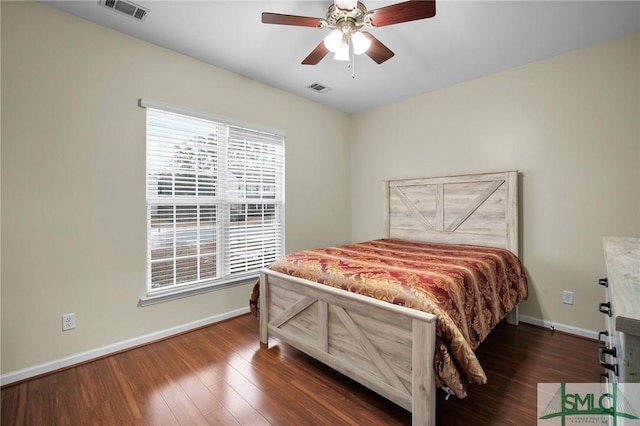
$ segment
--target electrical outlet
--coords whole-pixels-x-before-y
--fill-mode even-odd
[[[75,313],[69,313],[71,314],[66,314],[62,316],[62,331],[66,331],[70,330],[75,329],[76,325],[76,320]]]
[[[574,293],[571,291],[563,291],[563,303],[566,304],[573,305],[574,303]]]

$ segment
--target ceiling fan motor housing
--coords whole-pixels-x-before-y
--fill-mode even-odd
[[[328,7],[326,22],[330,28],[340,28],[346,22],[350,23],[356,30],[360,28],[366,24],[367,8],[359,1],[356,7],[350,10],[344,10],[339,8],[334,4]]]

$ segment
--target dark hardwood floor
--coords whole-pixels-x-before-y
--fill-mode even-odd
[[[239,425],[411,425],[410,413],[290,347],[272,339],[269,350],[259,345],[257,320],[249,314],[185,334],[1,389],[1,425]],[[468,425],[536,425],[536,385],[540,382],[597,382],[600,373],[597,361],[597,342],[525,324],[514,326],[500,323],[478,350],[478,356],[488,376],[487,385],[470,387],[470,396],[462,400],[452,397],[446,401],[441,390],[437,397],[437,424],[443,426]]]

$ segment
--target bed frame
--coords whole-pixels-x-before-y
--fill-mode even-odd
[[[306,280],[263,269],[260,278],[260,341],[267,345],[269,336],[273,336],[313,357],[412,412],[412,425],[435,425],[435,373],[433,368],[436,316]],[[384,185],[384,211],[385,237],[424,241],[502,247],[518,255],[518,227],[517,172],[496,173],[386,181]],[[517,324],[517,310],[510,314],[509,322]]]

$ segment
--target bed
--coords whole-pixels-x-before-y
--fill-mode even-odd
[[[486,377],[473,352],[494,326],[506,317],[510,323],[517,324],[517,304],[527,296],[526,276],[518,257],[518,172],[495,173],[388,181],[384,183],[384,238],[342,246],[314,249],[286,255],[263,270],[251,297],[252,310],[260,318],[260,341],[267,346],[270,335],[297,348],[412,412],[413,425],[435,425],[435,389],[441,385],[460,398],[466,396],[466,383],[486,383]]]

